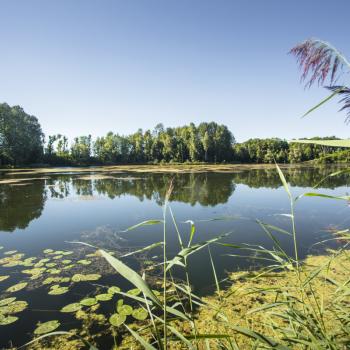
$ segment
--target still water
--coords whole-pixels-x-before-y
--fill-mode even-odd
[[[6,260],[0,263],[0,276],[10,276],[0,283],[0,299],[15,297],[28,303],[28,307],[17,315],[18,321],[5,326],[0,326],[0,348],[21,345],[33,338],[33,332],[38,322],[60,320],[60,330],[68,330],[81,327],[81,321],[75,319],[73,315],[60,313],[61,306],[78,301],[84,297],[95,293],[99,287],[103,293],[105,286],[117,285],[123,290],[132,289],[131,285],[90,254],[95,250],[69,242],[82,241],[113,252],[117,257],[163,240],[163,225],[144,226],[125,232],[128,227],[149,219],[163,219],[162,207],[167,190],[172,180],[174,187],[169,203],[183,238],[187,244],[191,227],[187,220],[192,220],[196,227],[193,243],[202,242],[225,233],[231,233],[220,242],[238,244],[250,244],[272,248],[271,241],[258,224],[258,220],[290,231],[290,218],[284,214],[290,214],[289,200],[275,169],[260,169],[229,172],[164,173],[114,172],[75,172],[64,170],[56,173],[2,173],[0,187],[0,249],[0,260],[12,255],[4,253],[15,250],[26,255],[20,259],[35,257],[32,263],[27,261],[29,267],[18,266],[6,266]],[[327,247],[339,244],[335,239],[322,245],[316,243],[333,238],[332,232],[349,227],[350,207],[346,201],[325,199],[316,197],[303,197],[296,204],[295,213],[299,253],[302,258],[309,254],[320,254]],[[220,279],[224,279],[229,271],[255,268],[260,264],[252,258],[240,258],[232,255],[248,255],[239,250],[213,243],[211,250],[217,272]],[[311,188],[336,169],[330,167],[298,168],[288,167],[284,171],[294,197],[306,192],[316,192]],[[203,295],[214,291],[214,280],[207,249],[203,249],[190,257],[190,276],[195,293]],[[162,249],[158,248],[122,258],[126,264],[139,271],[146,271],[150,278],[155,277],[161,271]],[[70,283],[68,292],[61,295],[49,295],[50,287],[41,282],[48,276],[70,276],[75,273],[95,273],[103,275],[97,282]],[[30,269],[41,259],[48,258],[55,263],[55,257],[44,253],[46,249],[68,252],[66,256],[59,258],[53,272],[32,280],[21,270]],[[316,191],[325,194],[343,196],[349,191],[350,176],[344,174],[324,180]],[[178,238],[168,211],[166,217],[167,253],[170,258],[179,251]],[[288,254],[294,254],[290,236],[274,232]],[[94,339],[103,348],[110,347],[113,341],[98,328],[99,336]],[[108,301],[100,304],[99,313],[108,317],[116,302]],[[22,281],[28,282],[26,288],[10,294],[6,289]],[[70,260],[70,270],[62,268],[61,259]],[[183,278],[178,268],[175,278]],[[89,260],[85,265],[81,260]]]

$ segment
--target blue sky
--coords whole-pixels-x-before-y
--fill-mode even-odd
[[[316,86],[309,90],[304,90],[294,58],[286,53],[293,45],[310,37],[318,37],[330,42],[350,57],[348,31],[350,0],[295,0],[291,1],[271,0],[211,0],[112,0],[57,1],[35,0],[0,0],[0,101],[23,106],[25,111],[38,117],[46,134],[60,133],[71,137],[90,133],[95,137],[111,131],[123,134],[154,127],[159,121],[168,127],[213,120],[228,125],[238,142],[253,137],[276,137],[286,138],[334,135],[349,138],[350,126],[344,125],[345,113],[337,113],[339,107],[335,101],[304,119],[300,119],[301,114],[328,94],[325,90]]]

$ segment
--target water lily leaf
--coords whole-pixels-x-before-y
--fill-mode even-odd
[[[139,289],[135,288],[136,289],[132,289],[128,291],[127,290],[127,294],[133,295],[136,296],[140,294],[141,292]]]
[[[18,320],[18,317],[9,315],[10,316],[6,316],[0,315],[0,326],[4,326],[15,322]]]
[[[27,286],[28,283],[26,282],[21,282],[23,283],[19,283],[12,286],[8,288],[7,289],[6,291],[11,293],[19,291],[23,289]]]
[[[71,279],[73,283],[74,282],[78,282],[82,281],[82,279],[83,275],[79,274],[74,274]]]
[[[66,259],[61,261],[63,262],[62,263],[66,265],[71,263],[72,261],[73,260]]]
[[[46,249],[42,251],[44,252],[42,253],[49,254],[55,252],[51,249]]]
[[[84,259],[82,260],[77,261],[77,263],[84,265],[88,265],[91,264],[91,261]]]
[[[110,294],[106,293],[104,294],[100,294],[98,296],[97,294],[95,298],[99,301],[108,301],[112,299],[113,295],[114,294]]]
[[[148,313],[147,310],[146,310],[142,308],[137,308],[133,310],[132,315],[135,319],[140,320],[144,320],[148,317]]]
[[[16,297],[11,297],[7,298],[0,300],[0,306],[3,306],[11,303],[16,300]]]
[[[132,306],[124,304],[122,305],[117,307],[117,310],[119,314],[124,315],[131,315],[133,313],[133,309]]]
[[[20,312],[27,308],[28,304],[26,301],[14,301],[9,304],[5,306],[0,307],[0,314],[11,314]]]
[[[5,280],[11,276],[7,275],[2,275],[4,276],[0,276],[0,282],[1,282]]]
[[[52,289],[47,293],[50,295],[60,295],[65,293],[68,292],[69,288],[67,287],[60,287],[58,288]]]
[[[109,288],[108,291],[109,294],[115,294],[121,291],[121,290],[120,288],[116,286],[113,286]]]
[[[117,308],[123,305],[124,304],[124,300],[123,299],[119,299],[116,304],[117,306]]]
[[[94,298],[84,298],[86,299],[82,299],[80,302],[81,305],[86,306],[92,306],[96,304],[97,304],[97,300]]]
[[[61,269],[48,269],[47,272],[51,274],[60,274],[61,273]]]
[[[62,255],[58,255],[53,257],[54,260],[58,260],[62,258],[64,256]]]
[[[13,260],[15,261],[10,261],[6,264],[2,265],[5,267],[13,267],[21,265],[21,261],[19,261]]]
[[[57,266],[57,263],[47,263],[46,266],[50,268],[53,267]]]
[[[83,306],[79,303],[72,303],[70,304],[69,304],[63,307],[60,311],[64,313],[68,313],[75,312],[81,309],[82,307]]]
[[[113,326],[118,327],[122,325],[126,320],[126,315],[122,315],[115,313],[109,319],[109,321]]]
[[[56,285],[52,285],[50,288],[51,290],[56,289],[62,287],[58,284],[54,284]]]
[[[6,255],[12,255],[18,252],[16,251],[18,250],[10,250],[12,251],[7,251],[2,254]]]
[[[63,269],[64,269],[64,270],[73,268],[74,266],[72,263],[71,265],[67,265],[61,268]]]
[[[58,328],[60,326],[60,322],[57,320],[52,320],[54,321],[49,321],[38,325],[38,327],[34,330],[34,334],[39,335],[51,332]]]
[[[72,252],[74,251],[65,251],[61,253],[63,254],[62,255],[66,256],[74,253]]]
[[[22,273],[28,274],[35,275],[43,273],[46,269],[47,268],[32,268],[34,269],[30,269],[22,270]]]
[[[95,281],[101,278],[102,276],[99,274],[86,274],[88,275],[84,275],[83,280],[86,281]]]

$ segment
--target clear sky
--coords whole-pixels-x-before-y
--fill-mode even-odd
[[[293,45],[310,37],[317,37],[329,41],[350,57],[349,26],[350,0],[210,0],[73,0],[22,0],[0,0],[0,102],[23,106],[25,111],[38,117],[46,134],[60,133],[71,137],[90,133],[94,136],[102,135],[111,130],[123,134],[154,127],[160,121],[166,126],[179,126],[191,122],[214,121],[228,125],[238,142],[253,137],[276,137],[286,138],[334,135],[349,138],[350,126],[344,125],[345,113],[337,113],[339,106],[333,102],[303,120],[299,117],[328,93],[317,85],[310,90],[304,90],[294,58],[286,53]]]

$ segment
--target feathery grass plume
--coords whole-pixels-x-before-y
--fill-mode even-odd
[[[339,110],[339,112],[342,111],[346,111],[346,122],[349,123],[350,121],[350,88],[349,88],[345,86],[327,86],[326,88],[333,92],[337,91],[337,94],[339,94],[341,98],[338,102],[342,104],[342,106]]]
[[[350,66],[349,60],[336,49],[327,42],[317,39],[309,39],[291,49],[289,53],[293,54],[296,58],[302,71],[301,81],[306,81],[306,87],[310,87],[317,81],[319,85],[323,85],[327,77],[329,77],[331,86],[339,76],[339,71],[346,66],[349,70]]]

